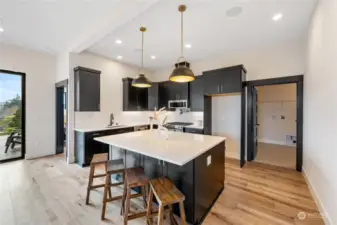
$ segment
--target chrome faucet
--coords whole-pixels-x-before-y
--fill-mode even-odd
[[[110,115],[110,122],[108,126],[112,126],[114,123],[114,116],[112,112]]]

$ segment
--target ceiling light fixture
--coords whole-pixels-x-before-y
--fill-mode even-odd
[[[4,30],[1,26],[0,28],[0,32],[3,32]]]
[[[191,48],[193,46],[190,44],[186,44],[185,47],[187,48]]]
[[[117,59],[121,60],[122,58],[123,60],[123,56],[119,55],[118,57],[117,55]]]
[[[151,59],[156,59],[156,56],[152,55],[154,56],[151,56]]]
[[[122,44],[122,40],[118,39],[114,42],[117,44]]]
[[[141,64],[141,68],[138,77],[132,81],[132,86],[140,88],[148,88],[152,86],[151,81],[147,78],[146,77],[142,72],[144,63],[144,33],[146,30],[146,28],[145,27],[141,27],[140,30],[142,33],[142,51]]]
[[[279,20],[284,16],[280,13],[278,13],[276,14],[271,18],[275,21],[278,21]]]
[[[182,83],[189,82],[195,80],[195,78],[194,74],[190,68],[188,68],[187,63],[183,55],[184,44],[183,41],[183,13],[186,9],[186,6],[184,5],[180,5],[178,9],[181,14],[181,55],[178,59],[177,66],[172,72],[169,79],[170,79],[170,81]],[[181,62],[185,62],[186,63],[181,63]]]

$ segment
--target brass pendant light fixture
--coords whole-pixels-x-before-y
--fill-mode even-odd
[[[146,28],[144,27],[140,27],[140,31],[142,32],[142,50],[141,67],[140,72],[137,78],[132,81],[132,86],[140,88],[148,88],[152,86],[151,81],[142,73],[144,61],[144,33],[146,30]]]
[[[186,6],[184,5],[180,5],[178,9],[181,14],[181,55],[178,59],[177,67],[174,69],[170,76],[170,81],[182,83],[189,82],[195,80],[195,78],[194,74],[190,68],[188,68],[186,61],[184,58],[183,53],[184,44],[183,41],[183,14],[186,9]],[[185,62],[186,63],[181,63],[181,62]]]

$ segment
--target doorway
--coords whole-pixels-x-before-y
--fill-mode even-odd
[[[257,161],[283,167],[282,163],[289,164],[284,167],[289,167],[292,163],[290,158],[294,157],[293,164],[297,171],[302,171],[303,151],[303,75],[295,76],[270,79],[263,80],[249,81],[246,83],[247,87],[247,101],[247,161]],[[286,91],[288,95],[292,90],[295,96],[281,97],[280,90],[286,87],[281,85],[290,85]],[[263,99],[263,91],[270,93]],[[276,96],[276,99],[272,99],[272,96]],[[264,127],[260,127],[262,122]]]
[[[25,85],[25,74],[23,73],[4,70],[0,70],[0,163],[5,162],[16,160],[23,159],[25,155]]]
[[[68,88],[68,80],[66,80],[56,83],[56,150],[55,154],[63,154],[65,151],[67,154],[67,138],[68,110],[67,98]]]

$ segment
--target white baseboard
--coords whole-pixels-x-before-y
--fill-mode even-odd
[[[266,139],[258,139],[258,142],[265,143],[280,145],[290,146],[292,147],[296,147],[296,144],[293,144],[285,142],[272,140]]]
[[[305,172],[304,168],[302,168],[302,173],[305,180],[307,184],[315,202],[318,207],[319,211],[321,215],[325,215],[323,216],[323,220],[325,224],[326,225],[333,225],[333,224],[329,215],[322,204],[321,205],[321,201],[314,187],[312,186],[310,181]]]

